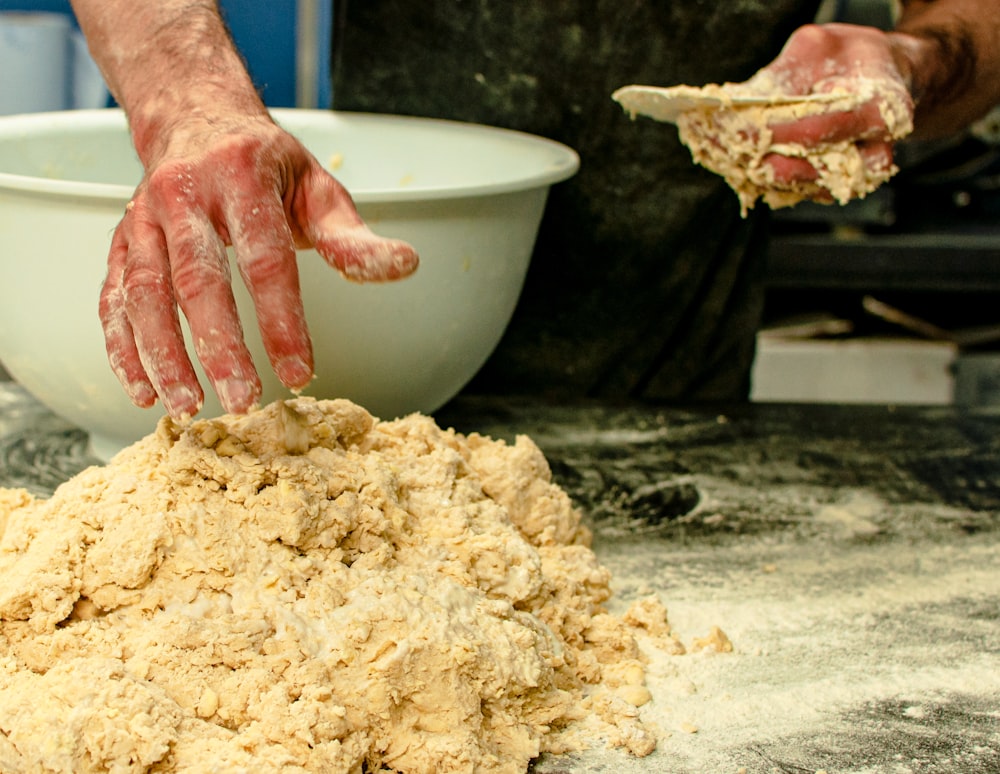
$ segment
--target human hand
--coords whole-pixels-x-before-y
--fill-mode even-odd
[[[845,24],[805,25],[793,34],[777,58],[746,83],[751,90],[766,89],[789,95],[820,94],[841,91],[859,96],[859,103],[846,111],[835,102],[829,110],[810,114],[789,122],[769,124],[772,144],[814,149],[845,143],[854,144],[872,179],[885,178],[893,167],[893,142],[912,127],[914,105],[910,93],[908,68],[893,36],[873,28]],[[772,153],[763,160],[773,168],[775,181],[784,185],[816,183],[820,176],[819,170],[804,156]],[[828,191],[819,186],[816,199],[830,198]]]
[[[231,121],[186,119],[164,133],[162,142],[143,143],[156,148],[144,156],[146,173],[113,236],[99,308],[110,364],[134,404],[149,408],[158,397],[171,417],[194,416],[205,398],[183,341],[178,307],[188,321],[196,355],[226,411],[240,413],[250,410],[260,399],[261,383],[247,348],[232,291],[227,247],[234,247],[238,269],[254,303],[265,350],[278,379],[292,390],[304,387],[313,376],[313,356],[300,296],[295,249],[313,248],[347,279],[362,282],[394,280],[410,275],[417,267],[417,254],[407,243],[378,237],[363,224],[348,193],[299,142],[265,115],[235,116]]]

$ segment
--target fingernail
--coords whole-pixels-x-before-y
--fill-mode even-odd
[[[412,246],[400,240],[380,238],[365,228],[359,228],[346,233],[339,233],[331,243],[331,248],[340,258],[341,271],[344,277],[350,280],[360,282],[375,282],[399,279],[411,274],[417,269],[419,262],[418,254]]]
[[[123,386],[127,395],[132,403],[137,406],[143,408],[149,408],[156,402],[157,396],[156,392],[152,385],[148,380],[141,379],[129,380],[128,372],[123,368],[114,368],[114,371],[119,381]]]
[[[150,408],[155,402],[157,397],[155,391],[148,382],[138,382],[133,382],[127,383],[126,392],[132,403],[141,408]]]
[[[260,396],[260,390],[251,381],[234,377],[221,380],[216,384],[216,391],[225,410],[230,413],[246,413],[254,407]]]
[[[202,405],[202,396],[199,391],[180,384],[175,384],[164,388],[161,400],[168,414],[176,420],[187,420],[194,416],[200,409]]]
[[[303,388],[311,381],[314,376],[312,369],[303,359],[297,356],[290,356],[280,359],[275,365],[275,372],[282,384],[294,390]]]

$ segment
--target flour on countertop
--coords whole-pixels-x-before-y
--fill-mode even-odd
[[[0,492],[0,772],[39,772],[437,771],[517,772],[542,752],[574,751],[593,744],[623,747],[639,757],[654,750],[657,734],[641,720],[638,706],[649,701],[643,647],[683,653],[656,598],[639,599],[620,617],[606,611],[611,578],[589,547],[590,535],[565,492],[552,483],[546,459],[526,436],[511,443],[445,430],[421,414],[383,423],[350,402],[300,398],[271,405],[249,416],[197,421],[184,429],[165,418],[153,434],[118,454],[108,466],[88,468],[42,501],[19,489]],[[712,648],[729,641],[712,634]]]

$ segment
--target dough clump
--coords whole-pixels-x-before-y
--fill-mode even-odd
[[[717,100],[716,105],[708,104],[685,111],[676,118],[680,139],[689,149],[695,162],[723,177],[738,196],[743,217],[760,198],[772,209],[790,207],[807,200],[833,200],[842,205],[873,192],[899,171],[888,157],[883,164],[866,163],[860,147],[854,141],[832,140],[811,145],[775,142],[769,127],[831,112],[852,112],[875,99],[890,139],[899,140],[912,132],[912,110],[908,95],[897,81],[868,78],[851,80],[850,88],[839,87],[827,92],[798,99],[791,98],[767,77],[759,75],[745,84],[711,84],[699,89],[701,95]],[[776,181],[773,168],[763,161],[771,153],[805,160],[819,173],[816,181]],[[753,98],[743,102],[740,97]]]
[[[744,217],[760,198],[773,209],[793,206],[805,200],[832,201],[842,204],[868,195],[900,171],[890,158],[867,161],[858,144],[845,140],[818,141],[811,145],[775,142],[772,126],[823,114],[854,112],[870,101],[877,106],[890,141],[902,139],[913,131],[912,101],[902,84],[891,78],[853,78],[845,85],[830,87],[828,91],[797,97],[789,92],[769,73],[761,72],[746,82],[648,89],[659,94],[630,94],[627,104],[631,113],[641,112],[658,120],[676,122],[680,138],[696,163],[723,177],[739,198],[741,212]],[[818,175],[815,181],[776,181],[773,168],[763,161],[770,153],[808,161]]]
[[[597,743],[621,746],[640,756],[655,749],[655,734],[641,722],[636,704],[646,701],[644,659],[633,634],[658,630],[665,642],[672,637],[660,602],[643,599],[630,616],[614,617],[605,610],[610,577],[589,547],[590,534],[533,442],[522,436],[512,443],[442,429],[422,414],[381,422],[353,403],[299,398],[270,405],[250,415],[197,421],[184,428],[164,418],[154,433],[118,454],[109,465],[85,470],[42,501],[21,490],[0,490],[0,771],[9,774],[45,772],[523,772],[540,751],[562,752]]]

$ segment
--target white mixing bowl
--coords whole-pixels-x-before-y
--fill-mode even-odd
[[[519,296],[550,185],[574,175],[580,161],[573,150],[546,139],[484,126],[406,117],[275,109],[274,117],[334,171],[353,196],[363,217],[378,234],[408,241],[420,252],[421,266],[411,278],[395,283],[362,286],[344,280],[312,250],[299,253],[299,268],[307,319],[314,343],[317,377],[305,394],[349,398],[384,418],[439,408],[469,381],[496,346]],[[55,412],[89,432],[94,451],[104,458],[152,430],[162,410],[141,410],[130,404],[108,365],[96,307],[112,232],[142,174],[120,110],[99,110],[0,117],[0,360],[14,379]],[[250,297],[237,279],[235,289],[249,344],[264,383],[264,403],[290,394],[272,375],[257,332]],[[200,370],[207,396],[203,416],[223,412]]]

